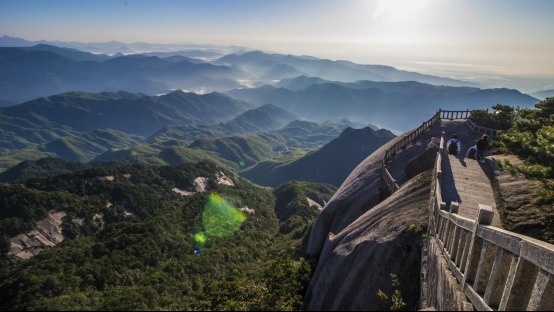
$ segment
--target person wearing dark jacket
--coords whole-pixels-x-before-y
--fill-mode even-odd
[[[477,148],[476,160],[480,160],[484,159],[485,155],[485,151],[490,151],[490,149],[488,139],[488,135],[486,134],[484,134],[477,142],[476,146]]]

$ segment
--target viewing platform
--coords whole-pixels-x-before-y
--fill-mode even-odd
[[[494,215],[491,225],[501,228],[500,217],[497,210],[492,188],[488,178],[483,170],[479,161],[465,158],[462,152],[459,156],[449,155],[444,155],[442,163],[442,176],[441,180],[442,198],[448,208],[453,203],[457,204],[458,214],[463,217],[473,220],[477,218],[480,204],[492,207]]]
[[[554,245],[539,240],[502,229],[492,186],[479,161],[465,158],[466,152],[483,133],[493,137],[499,131],[475,125],[470,119],[471,111],[439,111],[433,117],[416,129],[410,132],[385,152],[382,162],[382,178],[390,193],[396,192],[407,179],[406,174],[394,166],[395,162],[406,163],[430,147],[420,139],[423,134],[429,134],[428,138],[440,136],[439,150],[436,154],[432,185],[433,185],[427,244],[427,265],[422,284],[426,297],[422,296],[423,308],[431,307],[438,310],[492,311],[497,310],[554,310]],[[458,156],[446,154],[446,142],[453,134],[457,134],[463,147]]]

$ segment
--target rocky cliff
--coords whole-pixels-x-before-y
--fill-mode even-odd
[[[400,283],[399,289],[409,309],[416,308],[419,292],[421,250],[424,240],[424,235],[428,217],[427,211],[429,202],[429,181],[431,177],[429,173],[424,173],[411,180],[392,196],[371,209],[335,235],[329,234],[324,244],[315,273],[304,301],[308,310],[378,310],[383,309],[382,303],[377,295],[379,289],[389,295],[394,292],[390,274],[396,275]]]
[[[403,165],[394,168],[406,183],[391,196],[384,186],[381,176],[381,160],[386,150],[403,136],[393,140],[372,154],[356,167],[322,211],[312,229],[308,246],[308,253],[319,260],[305,298],[306,310],[376,310],[383,309],[385,303],[377,295],[379,290],[390,296],[396,289],[400,290],[403,300],[409,309],[416,308],[419,297],[419,285],[421,265],[421,251],[427,226],[431,176],[428,168],[432,168],[437,147],[436,139],[442,128],[438,126],[422,136],[421,143],[409,147],[398,156]],[[391,273],[397,277],[400,285],[394,288],[391,281]],[[418,168],[413,169],[415,162]]]
[[[27,259],[39,253],[46,247],[52,247],[63,241],[64,239],[61,228],[63,216],[67,215],[63,212],[53,211],[55,210],[49,212],[48,216],[44,219],[37,222],[37,228],[27,233],[21,234],[11,239],[11,245],[8,254],[17,259]]]

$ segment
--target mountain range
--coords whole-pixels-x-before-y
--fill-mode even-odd
[[[235,100],[223,94],[215,93],[201,95],[178,91],[161,96],[147,96],[143,94],[133,94],[124,92],[95,94],[79,92],[70,92],[54,96],[41,98],[18,105],[0,108],[0,168],[6,169],[24,160],[35,160],[42,157],[53,156],[75,161],[89,161],[104,152],[114,149],[128,148],[140,142],[169,125],[201,125],[227,121],[251,108],[250,104]],[[255,128],[256,120],[250,123],[244,118],[233,124],[236,129],[241,129],[240,125],[247,127],[251,130]],[[268,107],[269,111],[275,113],[277,108],[273,110]],[[275,123],[282,121],[276,117]],[[266,117],[265,123],[270,124]],[[259,112],[257,117],[262,118]]]
[[[217,64],[232,66],[239,66],[251,74],[257,79],[266,83],[287,78],[292,78],[303,75],[318,77],[324,79],[351,82],[359,80],[390,81],[408,81],[413,80],[433,84],[457,86],[470,86],[474,84],[468,82],[400,70],[393,67],[380,65],[362,65],[347,61],[335,61],[305,56],[299,56],[276,54],[272,54],[259,51],[246,52],[246,53],[226,55],[213,62]]]
[[[317,78],[301,76],[294,79],[282,80],[277,86],[265,85],[257,88],[237,89],[226,92],[230,96],[241,100],[258,104],[263,103],[271,103],[309,120],[332,120],[338,118],[345,118],[356,121],[367,121],[380,127],[402,132],[417,127],[419,120],[424,120],[441,108],[446,110],[487,109],[497,103],[528,108],[532,108],[540,100],[513,89],[483,89],[472,87],[461,87],[439,86],[413,81],[391,82],[360,81],[349,83],[328,81]],[[296,86],[290,90],[287,86]]]
[[[545,90],[537,92],[531,93],[529,94],[534,97],[542,100],[547,98],[548,97],[554,97],[554,89],[549,89],[551,90]]]
[[[24,160],[34,160],[44,157],[58,157],[72,161],[110,161],[130,163],[174,164],[208,158],[221,165],[250,172],[263,172],[262,166],[274,173],[265,172],[265,184],[277,185],[271,179],[286,167],[283,163],[292,163],[303,156],[307,156],[339,136],[345,127],[362,128],[371,122],[374,131],[381,128],[402,132],[418,126],[417,121],[426,119],[438,109],[485,109],[497,103],[531,108],[538,100],[513,89],[481,89],[466,82],[415,73],[380,65],[361,65],[346,61],[334,61],[307,56],[286,55],[254,51],[217,55],[216,50],[206,50],[210,56],[179,51],[145,52],[141,54],[95,54],[68,47],[53,46],[45,42],[35,45],[2,36],[0,46],[9,44],[22,46],[0,48],[0,101],[11,103],[26,98],[32,99],[21,104],[0,108],[0,167],[6,169]],[[170,88],[185,89],[231,89],[224,94],[215,92],[204,94],[176,91],[166,93]],[[357,125],[341,123],[342,119],[353,120]],[[120,89],[136,92],[105,92]],[[259,87],[245,88],[246,84]],[[159,91],[163,95],[151,96]],[[324,182],[338,184],[336,180]],[[262,162],[275,162],[271,165]]]
[[[246,79],[250,76],[239,69],[226,66],[220,66],[207,63],[192,62],[188,59],[162,59],[156,56],[133,55],[110,58],[104,55],[96,55],[71,49],[39,45],[34,47],[18,48],[0,48],[0,92],[3,105],[14,104],[43,96],[48,96],[70,91],[97,92],[117,91],[140,92],[152,95],[167,92],[171,89],[196,90],[225,90],[242,86],[237,81],[241,79]]]
[[[363,125],[344,120],[338,123],[328,122],[319,123],[297,120],[296,116],[272,105],[268,104],[257,108],[249,110],[226,122],[208,125],[166,126],[146,140],[138,136],[111,129],[93,131],[89,133],[63,136],[38,145],[32,145],[0,157],[0,161],[6,170],[24,160],[38,160],[34,162],[26,162],[0,175],[0,180],[19,179],[14,172],[24,172],[23,176],[40,176],[45,174],[45,168],[52,168],[51,162],[39,159],[45,157],[57,157],[72,161],[89,162],[86,166],[116,165],[138,163],[144,163],[162,165],[174,165],[189,162],[197,162],[207,159],[228,169],[237,170],[245,169],[250,178],[263,185],[275,185],[275,181],[283,178],[283,173],[278,170],[262,172],[266,162],[289,163],[298,164],[308,170],[317,166],[321,168],[316,171],[325,173],[315,176],[294,175],[299,179],[315,181],[324,180],[328,183],[337,185],[353,164],[362,156],[394,137],[393,133],[383,130],[376,131],[368,128],[360,132],[347,127],[359,127]],[[334,164],[330,159],[341,153],[343,149],[352,147],[348,144],[359,144],[356,152],[340,158],[343,165]],[[62,160],[54,160],[55,172],[62,172],[76,168],[84,168],[69,163],[69,169]],[[343,138],[339,142],[333,141],[337,137]],[[283,166],[278,169],[289,170]],[[351,129],[345,132],[345,128]]]
[[[463,86],[472,85],[471,83],[400,70],[391,67],[378,65],[362,65],[344,61],[335,61],[311,57],[273,54],[256,51],[228,54],[214,59],[198,53],[194,54],[190,51],[148,52],[141,54],[95,54],[72,48],[55,46],[44,42],[33,46],[13,47],[0,47],[0,105],[11,105],[43,96],[48,96],[70,91],[95,92],[113,92],[117,91],[138,92],[154,95],[167,92],[173,89],[194,90],[198,92],[224,91],[250,85],[261,85],[303,75],[314,76],[329,80],[350,82],[360,80],[393,81],[415,80],[426,83],[446,85]],[[24,45],[23,43],[2,37],[0,44]]]
[[[241,132],[227,135],[217,131],[194,131],[198,128],[209,129],[209,126],[170,126],[144,142],[125,149],[114,149],[101,154],[91,161],[92,164],[101,163],[127,164],[132,163],[165,164],[179,164],[185,162],[198,161],[203,158],[208,159],[224,167],[234,170],[244,169],[263,161],[290,161],[300,159],[309,152],[323,147],[342,133],[345,128],[360,125],[344,121],[340,123],[325,122],[319,123],[295,120],[280,129],[254,133]],[[372,141],[373,137],[369,136],[364,139]],[[254,110],[262,110],[268,106],[264,106]],[[214,127],[221,127],[226,124],[219,124]],[[324,168],[327,164],[319,163]],[[339,153],[338,148],[334,153]],[[195,137],[194,141],[189,141]]]
[[[53,41],[44,40],[32,41],[5,35],[0,38],[0,47],[31,47],[41,44],[79,50],[95,54],[100,54],[119,55],[117,54],[164,53],[169,54],[174,53],[194,58],[206,58],[211,59],[220,57],[226,54],[243,51],[246,48],[238,46],[227,46],[190,44],[159,44],[143,42],[127,43],[115,41],[103,42],[91,42],[85,43],[81,42]],[[149,52],[151,51],[164,51],[162,52]]]
[[[0,115],[8,122],[21,122],[21,120],[44,127],[54,125],[58,128],[64,128],[82,132],[88,132],[100,128],[109,128],[137,135],[149,136],[167,125],[186,124],[210,124],[228,120],[254,106],[249,103],[239,101],[219,93],[200,95],[193,93],[186,93],[179,90],[162,96],[148,96],[123,92],[111,93],[97,93],[69,92],[54,96],[41,98],[18,105],[0,108]]]

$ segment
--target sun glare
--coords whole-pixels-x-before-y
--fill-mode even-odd
[[[428,24],[432,13],[432,0],[381,0],[378,2],[372,2],[371,5],[366,7],[366,11],[370,14],[371,18],[366,20],[365,37],[367,41],[373,44],[388,45],[396,46],[401,45],[405,46],[415,44],[417,47],[428,43],[433,40],[433,32],[429,30]]]
[[[378,4],[375,10],[373,15],[373,19],[379,19],[384,18],[394,21],[405,21],[410,20],[414,18],[419,18],[421,13],[424,9],[428,8],[428,5],[431,0],[381,0]]]

